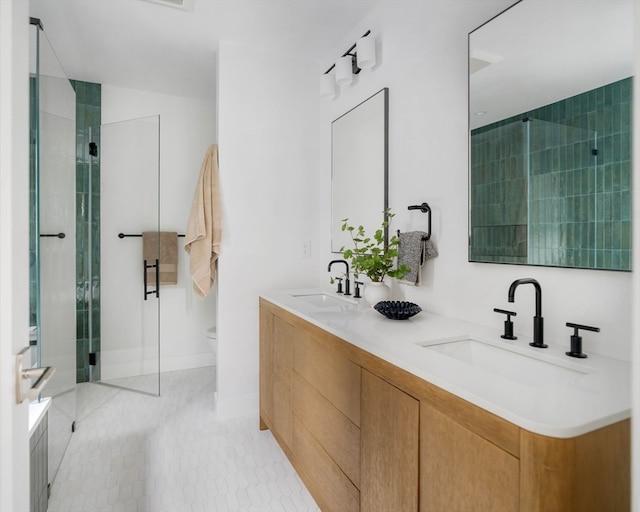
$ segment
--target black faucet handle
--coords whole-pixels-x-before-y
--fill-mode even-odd
[[[361,287],[364,283],[363,282],[355,281],[354,282],[355,285],[354,298],[361,298],[360,291],[360,285]]]
[[[511,340],[516,340],[517,338],[513,333],[513,323],[511,320],[511,316],[516,316],[516,312],[500,309],[495,307],[493,311],[502,314],[506,314],[507,318],[504,323],[504,333],[500,338]]]
[[[574,335],[578,335],[578,330],[586,330],[594,332],[600,332],[600,328],[596,327],[579,324],[575,323],[567,322],[566,325],[567,327],[574,328]]]
[[[579,334],[579,330],[585,330],[595,332],[600,332],[600,328],[596,327],[579,324],[575,323],[567,322],[566,326],[574,329],[574,333],[571,336],[571,350],[565,354],[568,356],[579,358],[585,358],[588,356],[582,352],[582,338]]]
[[[505,310],[498,308],[494,308],[493,311],[499,313],[507,315],[507,317],[509,320],[511,316],[517,316],[517,313],[512,311]]]
[[[337,289],[336,293],[341,294],[343,293],[343,286],[342,284],[343,278],[339,277],[336,277],[335,280],[338,281]]]

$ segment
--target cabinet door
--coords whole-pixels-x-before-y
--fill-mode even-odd
[[[280,318],[265,310],[261,310],[260,317],[260,395],[261,427],[271,426],[275,437],[285,443],[289,448],[292,444],[292,396],[291,391],[293,355],[292,350],[293,327]]]
[[[418,510],[418,468],[419,446],[419,401],[369,372],[362,369],[361,425],[361,511],[380,512],[396,511],[409,512]]]
[[[472,510],[497,512],[502,511],[519,511],[519,460],[512,455],[452,420],[434,408],[423,402],[420,407],[420,512],[467,512]]]

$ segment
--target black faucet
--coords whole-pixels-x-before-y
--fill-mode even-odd
[[[328,265],[328,272],[330,272],[331,268],[334,263],[344,263],[346,267],[344,295],[351,295],[350,291],[349,268],[348,262],[344,260],[332,260]],[[340,293],[340,291],[337,292]]]
[[[518,286],[522,284],[531,284],[535,287],[536,293],[536,310],[533,322],[533,342],[529,345],[539,348],[547,348],[547,345],[543,341],[544,337],[543,330],[543,319],[541,311],[542,297],[542,292],[541,287],[537,280],[530,278],[525,278],[523,279],[518,279],[511,284],[508,293],[508,302],[515,303],[515,291]]]

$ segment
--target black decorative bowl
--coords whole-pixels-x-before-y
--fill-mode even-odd
[[[374,305],[374,309],[389,319],[400,320],[404,320],[413,316],[422,311],[421,307],[414,303],[402,301],[381,301]]]

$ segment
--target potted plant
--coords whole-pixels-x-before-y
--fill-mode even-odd
[[[347,249],[343,247],[340,249],[345,259],[350,259],[355,278],[358,279],[359,274],[364,274],[371,280],[371,284],[365,286],[364,298],[372,305],[382,300],[388,300],[390,293],[389,289],[383,281],[386,276],[400,279],[411,270],[408,266],[402,265],[394,268],[398,254],[399,239],[395,236],[391,237],[385,246],[384,239],[384,230],[388,227],[390,219],[394,216],[389,210],[385,210],[385,219],[382,223],[381,228],[376,230],[372,237],[367,235],[362,225],[355,227],[349,223],[349,219],[342,219],[342,231],[349,231],[353,244],[353,248]]]

